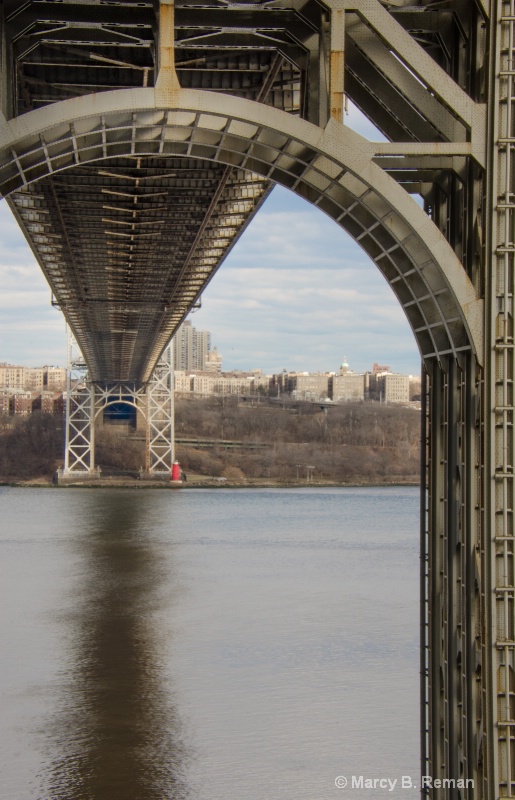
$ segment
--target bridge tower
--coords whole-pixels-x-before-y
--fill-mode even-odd
[[[433,778],[423,793],[434,800],[492,800],[515,797],[515,545],[514,514],[515,54],[515,0],[202,0],[176,0],[100,3],[95,0],[5,0],[0,7],[0,185],[32,247],[83,352],[91,386],[146,386],[169,340],[275,183],[282,185],[316,205],[360,243],[386,279],[406,314],[422,356],[424,393],[421,512],[421,774]],[[353,102],[382,133],[382,141],[369,141],[345,126],[346,102]],[[81,413],[85,421],[95,401],[92,389]]]
[[[69,330],[68,340],[65,439],[65,456],[64,467],[58,471],[59,483],[100,478],[100,469],[95,461],[95,430],[97,421],[108,406],[117,403],[134,406],[137,414],[145,420],[146,441],[145,454],[145,465],[140,477],[170,480],[172,467],[175,459],[174,396],[173,349],[171,345],[166,348],[154,369],[150,381],[144,386],[137,386],[130,382],[105,384],[90,382],[88,374],[88,368],[73,336]]]

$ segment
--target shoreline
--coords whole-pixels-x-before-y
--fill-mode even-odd
[[[337,482],[331,481],[285,481],[266,479],[259,479],[240,481],[221,480],[217,478],[210,478],[190,479],[186,482],[174,482],[163,480],[145,480],[114,478],[103,478],[94,480],[85,479],[76,481],[71,480],[60,484],[53,484],[50,479],[37,479],[6,481],[0,481],[0,487],[26,488],[65,489],[71,488],[120,489],[136,489],[140,490],[151,489],[173,490],[188,489],[290,489],[345,488],[366,488],[411,487],[420,487],[420,482],[413,479],[385,481],[386,480]]]

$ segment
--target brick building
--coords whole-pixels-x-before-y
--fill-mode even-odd
[[[336,402],[343,402],[352,401],[359,402],[365,400],[365,374],[350,373],[335,375],[332,379],[332,387],[331,398]]]
[[[303,373],[289,373],[287,377],[287,390],[291,395],[293,399],[300,400],[320,400],[329,397],[329,382],[331,376],[327,373],[311,373],[305,372]]]

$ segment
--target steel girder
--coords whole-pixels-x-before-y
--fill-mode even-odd
[[[6,121],[0,132],[0,186],[11,201],[64,311],[77,331],[93,376],[112,366],[145,383],[170,334],[253,212],[271,184],[281,183],[320,207],[350,233],[374,260],[404,307],[423,357],[425,390],[421,569],[422,774],[447,783],[426,787],[425,796],[449,799],[515,797],[515,579],[513,389],[514,372],[513,305],[515,218],[513,196],[515,0],[325,0],[268,0],[243,4],[229,0],[88,3],[32,1],[22,5],[7,0],[3,3],[1,109]],[[186,258],[179,251],[164,294],[152,300],[160,325],[131,305],[145,292],[145,260],[136,236],[148,221],[154,237],[163,229],[161,199],[145,209],[145,190],[166,191],[167,219],[182,230],[181,204],[170,197],[186,193],[190,180],[187,219],[193,219],[197,230]],[[346,95],[356,104],[386,137],[386,143],[369,143],[340,124]],[[112,309],[106,317],[94,312],[84,289],[104,283]],[[74,193],[64,184],[75,175],[87,212],[83,221],[71,208]],[[91,225],[92,246],[68,239],[70,224]],[[159,260],[159,242],[149,237],[156,262],[147,284],[151,294],[167,258]],[[230,183],[257,186],[244,209],[225,204],[242,201]],[[113,245],[115,228],[127,227],[129,249]],[[95,326],[108,334],[108,345],[90,337]],[[218,238],[225,228],[230,236],[225,251]],[[423,210],[408,193],[422,197]]]

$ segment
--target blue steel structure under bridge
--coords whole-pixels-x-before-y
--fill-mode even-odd
[[[359,242],[391,285],[413,329],[423,363],[423,477],[421,515],[421,721],[422,773],[436,780],[424,793],[431,798],[496,798],[515,797],[515,581],[514,480],[515,58],[515,0],[156,0],[26,0],[1,3],[0,188],[18,219],[76,339],[87,368],[80,414],[82,457],[68,441],[69,470],[86,473],[94,468],[88,443],[96,406],[130,390],[136,402],[147,403],[153,373],[172,335],[273,185],[279,183],[318,206]],[[386,141],[370,142],[344,126],[347,97],[373,122]],[[156,413],[156,435],[174,438],[163,411]]]

